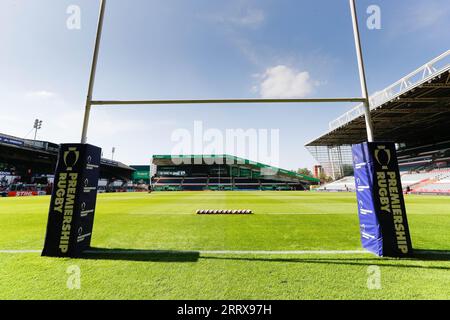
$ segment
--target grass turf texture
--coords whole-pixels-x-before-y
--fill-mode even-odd
[[[274,255],[198,254],[196,250],[361,250],[360,244],[355,194],[289,192],[176,192],[145,194],[99,194],[92,244],[98,251],[87,255],[82,259],[65,259],[43,258],[37,253],[0,253],[0,299],[415,299],[450,299],[450,198],[429,196],[406,196],[406,203],[414,248],[421,250],[436,250],[445,254],[420,254],[417,258],[404,260],[378,258],[369,254],[345,255]],[[0,198],[0,250],[42,249],[50,197],[30,197],[26,198]],[[195,211],[201,208],[234,209],[253,209],[254,215],[196,215]],[[70,265],[79,265],[81,272],[81,290],[68,290],[66,283],[69,276],[66,272]],[[369,290],[367,284],[370,266],[380,267],[382,290]],[[151,252],[147,250],[175,250],[171,253]],[[120,250],[138,250],[132,253]],[[190,252],[175,252],[183,249]]]

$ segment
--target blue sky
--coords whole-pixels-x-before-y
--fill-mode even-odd
[[[197,0],[108,0],[94,95],[96,99],[256,98],[263,97],[330,97],[359,96],[360,92],[348,0],[301,1],[297,0],[229,0],[225,1]],[[45,122],[37,138],[58,142],[79,142],[98,12],[98,2],[91,0],[0,0],[0,132],[25,137],[29,132],[36,117]],[[97,107],[92,112],[88,142],[103,147],[105,157],[111,157],[111,147],[116,146],[116,159],[129,164],[147,164],[152,154],[171,154],[175,144],[171,136],[178,128],[193,131],[194,121],[202,121],[205,129],[215,128],[223,132],[227,129],[280,129],[279,166],[286,168],[311,167],[315,162],[304,147],[305,143],[326,131],[329,122],[353,106],[346,104],[282,105],[238,105]],[[447,0],[358,0],[357,4],[370,94],[382,89],[447,50],[450,42],[450,5]],[[367,7],[377,4],[381,10],[381,30],[370,30],[366,27]],[[67,29],[67,7],[75,5],[81,9],[81,29]]]

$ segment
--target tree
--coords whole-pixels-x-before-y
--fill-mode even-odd
[[[297,171],[298,174],[300,174],[308,176],[313,176],[312,172],[309,169],[305,168],[299,168]]]
[[[332,177],[326,175],[326,173],[322,171],[320,174],[319,178],[321,182],[326,183],[332,182],[333,181]]]

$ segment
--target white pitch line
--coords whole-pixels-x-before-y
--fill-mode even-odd
[[[323,254],[366,254],[371,252],[360,250],[307,250],[285,251],[232,251],[234,250],[229,251],[225,250],[221,251],[211,251],[207,250],[205,251],[198,251],[199,253],[204,254],[226,254],[247,255],[251,254],[258,255],[297,255],[316,254],[320,255]]]
[[[119,250],[112,250],[86,250],[85,253],[112,254],[149,254],[153,253],[160,254],[184,254],[188,253],[209,254],[225,255],[229,254],[238,255],[300,255],[315,254],[320,255],[331,254],[367,254],[371,252],[360,250],[305,250],[283,251],[265,251],[251,250],[247,251],[237,250]],[[0,250],[0,254],[18,254],[41,253],[41,250]]]
[[[341,255],[364,254],[373,254],[364,250],[302,250],[280,251],[267,251],[249,250],[245,251],[241,250],[137,250],[122,250],[118,249],[116,250],[113,249],[109,250],[86,250],[85,253],[109,254],[113,255],[116,254],[198,254],[235,255],[310,255]],[[43,250],[0,250],[0,254],[22,254],[41,253]],[[421,251],[416,255],[419,256],[425,254],[432,254],[446,256],[450,256],[450,252],[442,252],[430,250],[431,251]]]
[[[43,250],[0,250],[0,253],[7,254],[14,254],[31,253],[39,253]]]

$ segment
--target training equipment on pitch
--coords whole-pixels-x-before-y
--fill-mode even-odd
[[[354,145],[352,149],[353,153],[354,170],[357,195],[361,237],[363,247],[379,256],[398,257],[406,257],[412,254],[412,247],[406,212],[395,147],[394,143],[373,142]]]
[[[95,146],[84,144],[62,144],[59,153],[57,166],[49,211],[45,243],[42,255],[54,257],[74,257],[79,256],[82,252],[90,247],[96,202],[97,189],[100,171],[100,167],[101,149]]]
[[[196,214],[253,214],[253,211],[251,210],[200,210],[200,209],[196,211]]]

